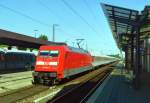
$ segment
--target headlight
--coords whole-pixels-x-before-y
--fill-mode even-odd
[[[57,66],[58,62],[49,62],[49,65],[52,65]]]
[[[36,65],[44,65],[44,62],[42,61],[38,61],[37,60]]]

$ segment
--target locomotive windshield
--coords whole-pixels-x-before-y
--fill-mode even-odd
[[[39,51],[39,56],[47,56],[54,57],[58,57],[59,53],[59,51],[57,50],[49,50],[51,51],[43,50],[45,51],[41,50],[43,51]]]

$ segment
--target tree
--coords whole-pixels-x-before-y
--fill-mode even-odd
[[[27,48],[19,46],[18,47],[17,46],[18,50],[25,50],[23,51],[27,50]]]
[[[47,35],[42,34],[39,36],[39,40],[40,39],[48,41],[48,39]]]
[[[0,48],[4,48],[9,46],[7,45],[0,44]]]

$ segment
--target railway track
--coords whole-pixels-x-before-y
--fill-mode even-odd
[[[6,92],[10,92],[17,91],[17,89],[22,88],[33,84],[31,84],[32,78],[33,77],[22,77],[24,78],[19,78],[7,80],[5,81],[6,80],[0,81],[0,95]]]
[[[58,96],[57,96],[51,100],[47,102],[50,103],[84,103],[88,98],[96,89],[104,80],[109,74],[112,69],[113,68],[107,68],[88,80],[73,88],[67,92],[62,95]]]
[[[101,69],[97,69],[93,71],[81,76],[81,77],[76,78],[66,83],[59,85],[58,85],[54,88],[48,91],[44,92],[41,93],[37,95],[26,99],[19,102],[20,103],[28,103],[32,101],[34,103],[42,103],[51,102],[58,97],[59,97],[67,93],[73,89],[76,88],[80,87],[80,85],[85,83],[87,81],[91,80],[91,79],[96,77],[94,76],[98,76],[101,71],[101,75],[102,73],[101,77],[102,76],[101,81],[98,85],[98,82],[97,84],[98,87],[104,79],[105,78],[104,75],[106,76],[106,72],[107,74],[106,70],[107,72],[109,67],[109,70],[111,70],[115,67],[113,66],[117,64],[115,63],[111,63],[109,64],[108,64],[102,67],[99,68]],[[84,96],[85,99],[83,100],[85,100],[89,97],[93,90],[94,91],[96,88],[96,87],[95,85],[95,89],[94,90],[94,86],[93,88],[86,97]],[[97,83],[94,83],[93,81],[93,84],[97,85],[95,84]],[[67,102],[68,100],[69,96],[68,98],[67,96]],[[70,101],[66,103],[71,103]],[[79,97],[78,93],[77,96],[78,97]],[[74,96],[73,99],[71,100],[74,100]],[[84,89],[86,90],[85,87]],[[62,101],[61,103],[63,103]]]
[[[2,101],[2,103],[16,103],[16,102],[25,98],[27,98],[41,92],[46,90],[50,88],[48,86],[44,86],[36,85],[37,86],[33,86],[26,88],[25,88],[22,90],[8,94],[2,95],[0,97],[0,101]]]
[[[8,92],[6,93],[10,92],[8,93],[12,92],[11,93],[18,90],[18,89],[26,87],[33,84],[31,84],[32,78],[32,74],[31,76],[32,72],[30,70],[29,72],[25,72],[17,73],[6,74],[0,75],[1,76],[0,81],[0,95],[5,93]]]
[[[4,81],[0,81],[0,84],[4,83],[17,81],[27,79],[32,78],[30,75],[30,77],[26,77],[13,79],[11,80],[12,79]]]
[[[27,88],[21,89],[20,90],[9,94],[9,93],[4,95],[0,95],[0,101],[2,101],[4,103],[30,103],[36,101],[39,103],[40,100],[41,102],[41,100],[46,98],[42,96],[48,95],[51,93],[57,92],[54,94],[61,94],[58,96],[66,94],[69,95],[66,93],[70,91],[74,91],[74,88],[82,87],[82,85],[87,84],[93,88],[95,88],[92,86],[94,86],[98,83],[95,81],[99,78],[95,79],[94,80],[95,76],[93,75],[95,75],[100,78],[102,79],[102,76],[103,78],[105,74],[106,76],[106,71],[105,69],[113,65],[115,63],[112,63],[108,65],[100,68],[102,68],[103,69],[98,69],[89,73],[84,76],[79,77],[68,82],[61,84],[57,86],[51,87],[51,88],[50,90],[48,86],[41,86],[39,85],[35,86],[31,86]],[[54,96],[49,98],[47,99],[43,102],[41,103],[46,103],[44,102],[50,100],[50,98],[55,102],[53,103],[57,103],[53,100],[56,100],[56,98],[54,99],[52,99],[55,95]],[[69,86],[67,85],[71,85],[74,84],[78,86],[74,86],[67,88],[69,89],[64,90],[63,88]],[[58,89],[61,90],[63,89],[64,91],[60,93],[59,93]],[[101,76],[98,72],[99,71],[101,71]],[[87,83],[85,83],[85,81],[90,81]],[[86,90],[84,87],[82,90]],[[86,100],[85,96],[83,96],[85,99]],[[92,78],[94,79],[89,79]],[[48,101],[51,102],[52,102],[52,101]],[[66,102],[69,103],[71,102]],[[98,76],[100,75],[100,77]],[[90,93],[89,91],[88,93]],[[75,94],[77,94],[76,92]],[[78,95],[77,97],[79,97]],[[40,98],[42,97],[42,99]],[[91,83],[93,84],[90,84]],[[86,88],[86,85],[85,86]],[[36,100],[37,99],[39,100]]]

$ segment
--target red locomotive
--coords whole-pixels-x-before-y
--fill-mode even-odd
[[[38,57],[37,55],[35,69],[33,73],[33,77],[34,79],[33,83],[37,83],[41,82],[44,83],[46,82],[51,83],[55,83],[55,82],[65,78],[67,78],[74,75],[78,74],[82,72],[88,71],[88,70],[92,69],[92,63],[93,59],[89,52],[86,51],[82,49],[78,48],[71,47],[66,45],[55,45],[51,46],[41,46],[39,50]]]

